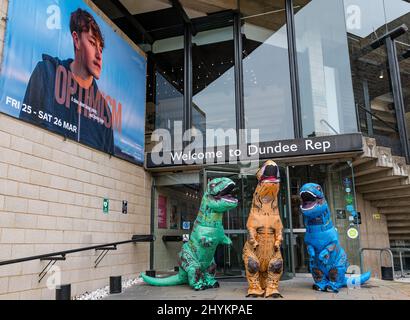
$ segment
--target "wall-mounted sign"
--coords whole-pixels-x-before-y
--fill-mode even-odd
[[[103,213],[105,214],[109,214],[109,199],[104,199],[103,202]]]
[[[82,0],[46,0],[38,1],[14,0],[9,2],[7,26],[4,42],[3,61],[0,67],[0,111],[14,117],[46,129],[65,137],[112,155],[140,164],[144,161],[146,77],[146,59],[144,54],[121,38],[111,27]]]
[[[347,232],[348,237],[351,239],[357,239],[359,235],[359,234],[358,230],[355,228],[349,228]]]
[[[362,134],[347,134],[341,135],[300,139],[265,142],[258,144],[247,144],[243,149],[239,149],[230,145],[223,148],[200,149],[197,145],[194,150],[188,150],[167,152],[161,149],[161,145],[155,147],[156,152],[147,154],[146,164],[148,168],[155,168],[184,165],[223,164],[228,162],[234,163],[240,160],[244,161],[249,160],[272,159],[301,156],[317,155],[347,152],[362,151],[363,149]]]
[[[184,221],[182,225],[184,231],[185,230],[190,230],[191,223],[188,221]]]
[[[375,213],[374,215],[373,213],[373,219],[376,220],[380,220],[381,219],[381,215],[379,213]]]
[[[355,223],[358,225],[362,224],[361,217],[361,212],[357,212],[357,216],[355,218]]]
[[[190,239],[190,235],[188,234],[183,234],[183,242],[188,242]]]
[[[346,219],[346,211],[342,209],[338,209],[337,211],[336,209],[336,213],[337,219],[344,220],[342,219]]]

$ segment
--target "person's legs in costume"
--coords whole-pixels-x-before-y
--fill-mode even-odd
[[[278,297],[282,297],[282,296],[279,292],[278,288],[279,286],[279,282],[283,273],[283,261],[282,256],[280,251],[277,251],[272,259],[270,260],[267,273],[268,274],[266,286],[266,290],[265,297],[272,297],[276,298]]]
[[[246,275],[248,281],[249,287],[247,296],[249,297],[251,296],[258,297],[263,296],[265,292],[262,288],[260,284],[260,264],[259,260],[255,254],[253,250],[246,246],[244,252],[243,257],[245,265]]]

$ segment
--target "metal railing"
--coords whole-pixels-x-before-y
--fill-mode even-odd
[[[403,265],[403,252],[410,252],[410,248],[360,248],[360,267],[362,271],[363,269],[363,264],[362,253],[365,251],[379,251],[380,253],[380,262],[382,262],[382,253],[384,252],[388,252],[390,257],[392,267],[393,279],[393,281],[396,277],[395,275],[394,262],[394,258],[393,251],[397,251],[399,253],[400,267],[400,276],[401,278],[405,278],[404,270]]]
[[[155,235],[134,235],[131,240],[98,245],[63,251],[40,255],[33,256],[22,258],[4,261],[0,261],[0,267],[2,266],[15,264],[27,262],[36,260],[45,261],[49,261],[45,268],[40,272],[39,277],[39,283],[41,281],[57,261],[65,261],[67,255],[76,253],[81,252],[94,250],[101,251],[100,255],[98,257],[95,261],[95,269],[98,265],[102,261],[109,251],[117,250],[118,246],[130,243],[147,242],[151,242],[155,241]]]
[[[365,251],[379,251],[380,253],[380,263],[382,263],[382,253],[384,252],[388,252],[391,260],[392,269],[393,279],[393,281],[395,277],[394,262],[394,257],[391,248],[360,248],[359,252],[360,260],[360,269],[363,270],[363,260],[362,253]]]
[[[356,105],[362,110],[369,114],[373,117],[375,118],[382,123],[396,132],[398,132],[398,130],[397,126],[394,126],[384,120],[380,117],[374,113],[370,111],[361,105],[359,104]]]
[[[392,251],[397,251],[399,253],[400,269],[401,274],[401,278],[405,278],[404,270],[403,265],[403,258],[402,253],[405,252],[410,252],[410,248],[391,248]]]

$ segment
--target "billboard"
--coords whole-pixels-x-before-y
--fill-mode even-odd
[[[96,149],[141,165],[144,161],[145,108],[146,88],[146,57],[120,37],[115,31],[82,0],[12,0],[9,5],[4,48],[0,76],[0,112],[5,113]]]

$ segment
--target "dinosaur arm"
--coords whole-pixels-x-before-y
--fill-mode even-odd
[[[325,249],[321,251],[319,255],[319,259],[325,264],[327,264],[330,257],[331,252],[333,252],[336,248],[337,243],[332,243],[325,247]]]
[[[309,245],[308,244],[307,249],[308,253],[311,259],[313,259],[315,256],[315,251],[313,246]]]
[[[257,227],[256,222],[254,218],[252,218],[253,214],[253,208],[250,213],[250,215],[247,222],[247,228],[249,236],[249,242],[255,249],[258,245],[258,242],[256,241],[257,229],[256,229]]]
[[[208,237],[204,236],[201,236],[200,240],[201,246],[206,248],[211,246],[213,242],[213,238]]]
[[[276,215],[278,217],[274,224],[275,232],[275,247],[278,251],[279,250],[283,240],[283,225],[280,218],[279,213],[277,210]]]

